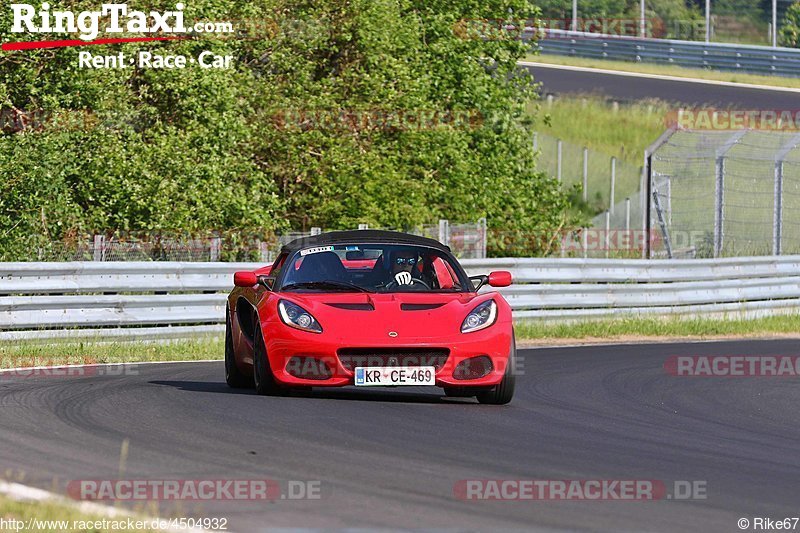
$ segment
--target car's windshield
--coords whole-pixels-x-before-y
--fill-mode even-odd
[[[277,276],[280,280],[279,290],[305,292],[464,292],[470,288],[470,283],[463,270],[449,254],[435,249],[422,246],[370,244],[349,244],[302,249],[281,265],[281,271]]]

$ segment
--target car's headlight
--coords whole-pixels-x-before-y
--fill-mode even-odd
[[[493,299],[485,302],[477,306],[464,320],[461,327],[461,332],[465,333],[477,331],[489,327],[496,321],[497,315],[497,305]]]
[[[318,333],[322,333],[322,328],[315,318],[311,314],[301,307],[295,304],[285,300],[281,300],[278,305],[279,313],[283,322],[287,325],[298,329],[310,332]]]

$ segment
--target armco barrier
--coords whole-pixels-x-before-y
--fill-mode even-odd
[[[461,261],[471,276],[495,270],[511,270],[515,284],[499,291],[508,299],[518,320],[547,320],[570,321],[612,316],[659,315],[749,317],[800,311],[800,256],[695,260],[535,259],[477,259]],[[134,263],[75,262],[71,263],[0,263],[0,340],[51,340],[63,337],[99,338],[108,340],[180,338],[198,334],[219,335],[223,329],[226,293],[232,288],[232,272],[262,266],[257,264],[140,262]]]
[[[548,29],[536,45],[542,53],[574,56],[578,57],[665,64],[696,68],[706,68],[760,74],[773,74],[790,77],[800,77],[800,49],[761,46],[645,38],[596,34],[552,29]],[[530,38],[535,30],[529,27],[522,38]]]

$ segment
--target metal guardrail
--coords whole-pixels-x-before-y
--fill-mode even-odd
[[[694,68],[706,68],[760,74],[771,74],[792,77],[800,77],[800,49],[778,48],[763,46],[717,43],[618,36],[550,29],[542,32],[544,36],[538,40],[538,48],[542,53],[574,56],[581,57],[675,65]],[[529,28],[522,37],[530,39],[536,30]]]
[[[711,316],[745,318],[800,311],[800,256],[696,260],[532,259],[474,259],[461,261],[471,275],[510,269],[516,282],[510,287],[500,290],[512,306],[516,319],[569,321],[616,316]],[[0,340],[51,340],[64,337],[97,339],[102,341],[182,338],[197,335],[220,335],[223,329],[226,292],[232,287],[232,272],[239,270],[252,270],[262,265],[250,263],[106,263],[78,262],[70,263],[0,263]]]

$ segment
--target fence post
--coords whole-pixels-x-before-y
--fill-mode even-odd
[[[559,183],[562,183],[562,147],[563,143],[559,138],[557,141],[557,178]]]
[[[581,232],[582,245],[583,251],[583,257],[586,258],[588,257],[588,228],[584,227]]]
[[[267,263],[271,260],[269,247],[269,243],[261,241],[258,242],[259,254],[259,259],[261,263]]]
[[[648,248],[649,242],[649,214],[649,184],[650,186],[649,165],[650,159],[648,150],[644,151],[644,163],[642,169],[642,173],[640,187],[640,200],[642,211],[642,229],[645,240],[642,245],[642,258],[645,259],[649,258],[649,252]]]
[[[483,216],[478,222],[478,229],[481,241],[481,247],[479,253],[479,258],[484,259],[487,257],[487,246],[488,236],[487,219]]]
[[[724,242],[724,191],[725,157],[727,153],[745,134],[747,130],[740,130],[729,138],[716,154],[715,175],[715,215],[714,238],[714,258],[719,257],[722,253]]]
[[[616,157],[611,157],[611,183],[610,194],[609,209],[611,214],[614,215],[615,197],[615,193],[616,171]]]
[[[783,206],[784,174],[784,160],[789,153],[800,144],[800,134],[795,134],[780,150],[775,157],[774,176],[775,180],[774,189],[773,237],[773,255],[782,255],[782,220]]]
[[[446,219],[440,219],[439,222],[439,229],[438,227],[439,236],[438,240],[444,245],[449,246],[449,221]]]
[[[629,232],[631,228],[631,201],[629,196],[625,200],[625,225],[624,227],[626,232]]]
[[[583,177],[582,175],[583,183],[583,201],[588,203],[588,148],[584,147],[583,150]]]
[[[533,135],[533,148],[534,152],[538,151],[538,132],[534,132]]]
[[[609,257],[610,247],[610,212],[606,210],[605,215],[605,234],[604,238],[605,256],[607,258]]]
[[[94,235],[93,240],[93,261],[96,261],[100,262],[105,261],[105,235]]]
[[[210,242],[210,262],[217,262],[220,260],[221,240],[219,237],[213,237]]]

